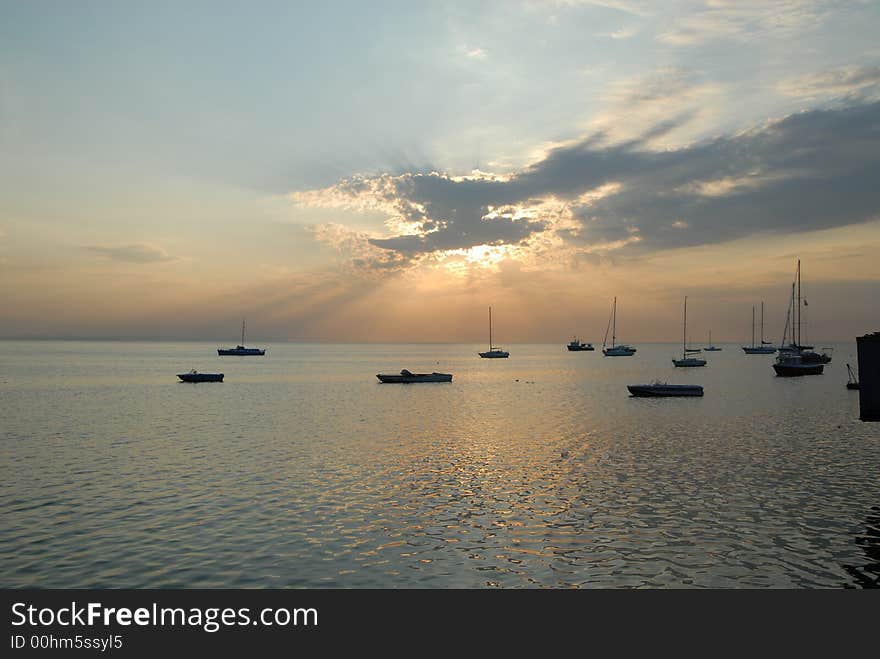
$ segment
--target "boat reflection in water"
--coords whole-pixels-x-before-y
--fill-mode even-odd
[[[861,547],[867,559],[867,563],[863,566],[843,565],[845,569],[853,579],[853,584],[847,584],[847,587],[858,587],[868,589],[880,588],[880,507],[874,506],[865,521],[865,527],[864,534],[856,537],[855,543]]]

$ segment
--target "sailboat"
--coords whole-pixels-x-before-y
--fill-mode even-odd
[[[847,363],[846,365],[848,373],[848,381],[845,387],[850,390],[859,390],[860,388],[859,382],[857,377],[851,366]]]
[[[799,354],[805,363],[819,363],[826,364],[831,362],[831,349],[825,348],[821,354],[814,351],[814,346],[803,344],[801,338],[801,305],[800,278],[801,272],[799,259],[795,280],[792,284],[790,305],[787,314],[786,323],[781,344],[778,350],[780,354]],[[803,299],[803,306],[807,306],[806,299]]]
[[[481,358],[509,358],[509,352],[499,347],[494,347],[492,343],[492,320],[491,305],[489,308],[489,350],[487,351],[478,353]]]
[[[755,308],[753,305],[752,314],[752,337],[751,346],[743,346],[742,348],[745,354],[772,354],[776,352],[776,347],[764,340],[764,303],[762,300],[761,307],[761,338],[760,345],[756,344],[755,337]]]
[[[792,307],[791,320],[791,333],[793,350],[780,352],[773,366],[777,376],[784,377],[792,377],[823,374],[824,365],[832,360],[829,355],[816,353],[803,347],[801,343],[802,317],[801,303],[802,299],[801,290],[801,263],[798,259],[796,277],[797,297],[796,306]]]
[[[704,351],[720,351],[723,349],[722,348],[714,346],[712,343],[711,334],[711,330],[709,330],[709,342],[708,340],[709,345],[705,349],[704,347]]]
[[[606,327],[606,333],[603,342],[603,356],[631,356],[636,352],[636,348],[624,344],[616,345],[616,313],[617,299],[615,295],[614,299],[612,313],[609,323],[612,329],[612,341],[611,346],[606,348],[606,344],[608,333],[608,327]]]
[[[701,367],[706,365],[706,360],[698,357],[689,357],[687,353],[695,351],[687,349],[687,296],[684,297],[684,321],[683,334],[682,355],[682,359],[672,359],[674,366],[679,367]]]
[[[242,324],[241,339],[241,343],[234,348],[217,348],[218,355],[223,356],[261,356],[265,355],[265,349],[255,348],[248,348],[244,346],[245,328],[245,320],[243,319]]]

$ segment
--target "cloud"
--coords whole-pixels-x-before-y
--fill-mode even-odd
[[[619,28],[619,29],[609,33],[603,34],[599,36],[604,36],[612,39],[619,40],[627,39],[633,37],[638,32],[634,29],[630,28]]]
[[[168,254],[160,247],[140,243],[121,246],[84,246],[83,249],[108,259],[116,261],[132,263],[143,263],[166,262],[175,260],[178,258]]]
[[[620,142],[636,138],[662,148],[680,145],[707,131],[713,124],[726,102],[722,85],[706,80],[701,72],[687,68],[663,67],[645,75],[624,79],[611,84],[602,96],[607,108],[595,116],[588,127],[606,142]]]
[[[474,48],[466,51],[466,56],[471,59],[484,60],[488,57],[488,53],[484,49],[480,48]]]
[[[719,39],[729,39],[743,41],[771,35],[776,38],[796,35],[806,30],[817,27],[830,13],[831,9],[821,0],[708,0],[697,4],[690,13],[669,29],[659,34],[656,39],[663,43],[676,46],[689,46]]]
[[[295,194],[292,198],[338,206],[348,193],[352,205],[390,210],[387,226],[392,236],[360,235],[357,241],[398,255],[396,265],[428,255],[483,246],[515,246],[526,251],[541,243],[548,259],[559,259],[565,249],[584,254],[630,250],[646,251],[718,243],[761,233],[792,233],[862,223],[880,216],[880,102],[803,112],[743,132],[662,151],[649,146],[656,136],[676,126],[664,121],[648,130],[639,138],[609,143],[600,133],[550,149],[536,163],[503,177],[480,173],[458,178],[445,173],[387,175],[344,181],[328,189]],[[661,91],[647,88],[639,92],[646,101],[662,96]]]
[[[615,10],[636,16],[644,16],[650,13],[650,3],[636,0],[556,0],[554,5],[565,7],[592,6]]]
[[[777,88],[783,95],[808,99],[857,95],[874,98],[880,97],[880,66],[851,66],[819,73],[814,73],[787,79],[781,82]]]

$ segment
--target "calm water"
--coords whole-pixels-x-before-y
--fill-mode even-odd
[[[832,587],[877,585],[880,574],[877,539],[880,522],[880,425],[858,422],[858,393],[845,390],[845,361],[855,362],[855,345],[838,345],[824,376],[795,379],[774,378],[771,356],[746,356],[734,345],[708,355],[708,368],[673,369],[674,345],[641,345],[633,358],[603,358],[601,353],[569,353],[560,345],[510,345],[510,360],[479,360],[476,345],[270,345],[266,358],[217,357],[213,343],[0,342],[0,554],[4,587]],[[704,399],[630,399],[624,384],[657,379],[704,384]],[[374,375],[403,369],[453,372],[452,384],[380,385]],[[224,384],[179,384],[174,374],[193,368],[226,373]]]

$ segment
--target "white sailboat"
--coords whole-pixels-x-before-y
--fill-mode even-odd
[[[481,358],[508,358],[510,353],[499,347],[494,347],[492,341],[492,318],[491,305],[489,308],[489,350],[487,351],[478,353]]]
[[[684,297],[684,317],[683,334],[682,355],[682,359],[672,359],[674,366],[679,367],[701,367],[706,365],[706,360],[699,357],[692,357],[688,356],[688,352],[696,352],[687,348],[687,296]]]
[[[612,329],[612,342],[610,347],[606,347],[608,332],[608,327],[606,327],[606,333],[603,342],[603,356],[631,356],[636,352],[636,348],[624,344],[616,345],[616,315],[617,299],[615,295],[613,304],[612,313],[609,323]]]

